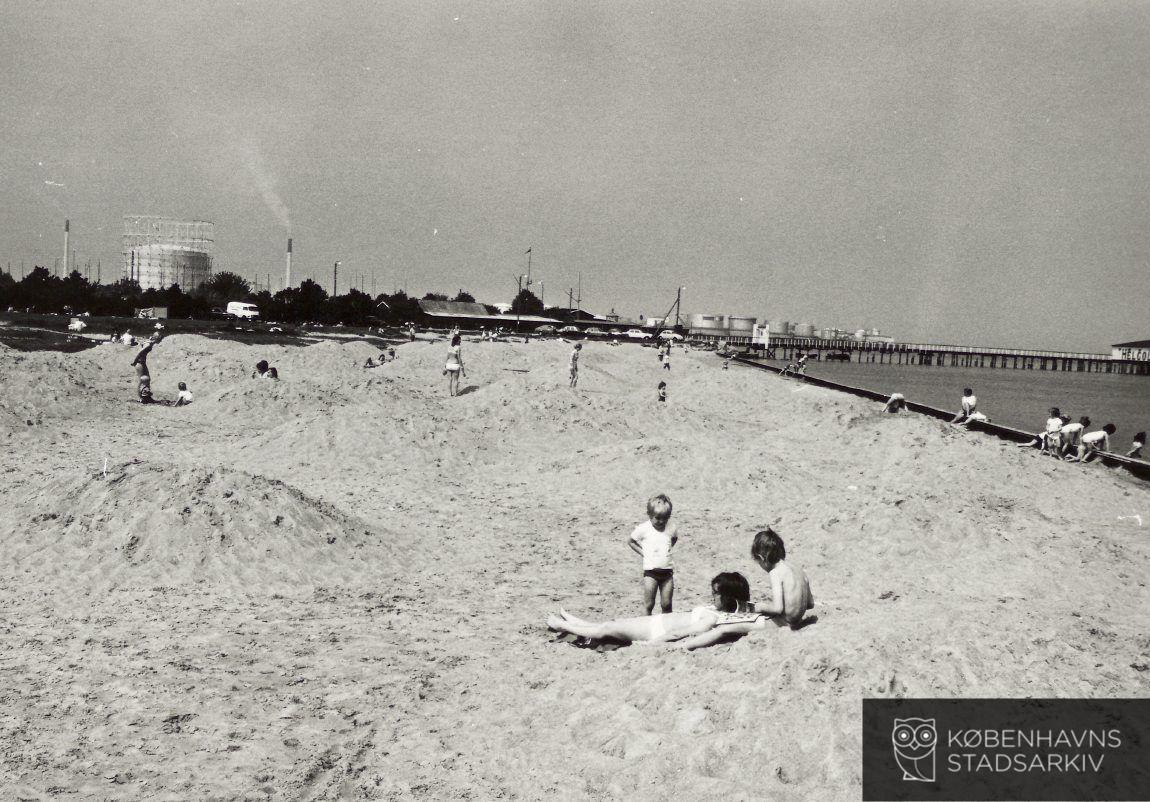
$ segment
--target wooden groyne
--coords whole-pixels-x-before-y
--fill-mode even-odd
[[[889,394],[868,389],[850,386],[812,376],[788,374],[790,378],[812,385],[847,393],[883,403],[888,400]],[[1150,462],[1108,452],[1096,452],[1093,459],[1112,467],[1122,468],[1139,479],[1150,481]],[[1034,433],[989,422],[975,421],[967,427],[972,430],[985,432],[1001,439],[1020,444],[1033,441]],[[905,406],[912,412],[925,415],[947,422],[951,421],[955,415],[954,410],[949,411],[912,401],[908,399]],[[750,367],[778,374],[782,374],[782,368],[764,364],[746,356],[734,356],[733,360]]]
[[[744,347],[757,357],[792,360],[802,353],[819,360],[835,360],[865,363],[978,368],[1099,373],[1150,376],[1150,361],[1120,360],[1106,354],[1065,352],[989,347],[928,344],[871,342],[845,338],[836,340],[772,335],[767,348],[754,344],[747,338],[733,338],[728,342],[733,346]]]

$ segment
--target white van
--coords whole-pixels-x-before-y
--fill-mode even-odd
[[[226,309],[226,313],[233,317],[247,319],[257,319],[259,316],[259,311],[257,306],[253,304],[244,302],[233,301],[228,303]]]

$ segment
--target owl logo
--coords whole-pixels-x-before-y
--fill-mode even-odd
[[[935,719],[908,718],[904,719],[895,718],[893,723],[892,738],[893,748],[896,761],[903,774],[903,781],[935,782],[935,754],[937,742]]]

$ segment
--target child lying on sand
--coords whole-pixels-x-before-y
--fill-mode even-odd
[[[650,616],[617,619],[600,623],[589,622],[571,615],[561,609],[560,614],[550,616],[547,621],[549,629],[595,639],[607,638],[630,643],[655,644],[676,648],[695,649],[715,644],[728,637],[737,636],[768,627],[771,619],[750,609],[749,598],[749,585],[745,577],[737,573],[721,573],[712,580],[713,605],[697,607],[690,612],[668,613]]]

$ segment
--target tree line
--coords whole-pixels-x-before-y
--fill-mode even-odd
[[[134,316],[139,308],[167,307],[169,318],[207,319],[234,300],[257,304],[262,319],[297,323],[306,321],[355,325],[379,325],[398,324],[420,319],[418,300],[401,291],[374,297],[354,288],[338,296],[330,296],[325,289],[311,279],[273,294],[266,290],[256,292],[247,280],[232,272],[219,272],[198,287],[187,291],[175,284],[165,289],[143,289],[133,280],[124,279],[108,284],[91,282],[77,270],[64,277],[56,276],[42,266],[38,266],[19,280],[0,269],[0,310],[79,314],[85,312],[95,316]],[[533,293],[524,289],[513,300],[511,313],[565,317],[567,309],[554,307],[547,309]],[[438,293],[427,293],[422,299],[476,303],[471,294],[461,290],[453,297]],[[484,304],[488,313],[497,314],[495,307]]]

